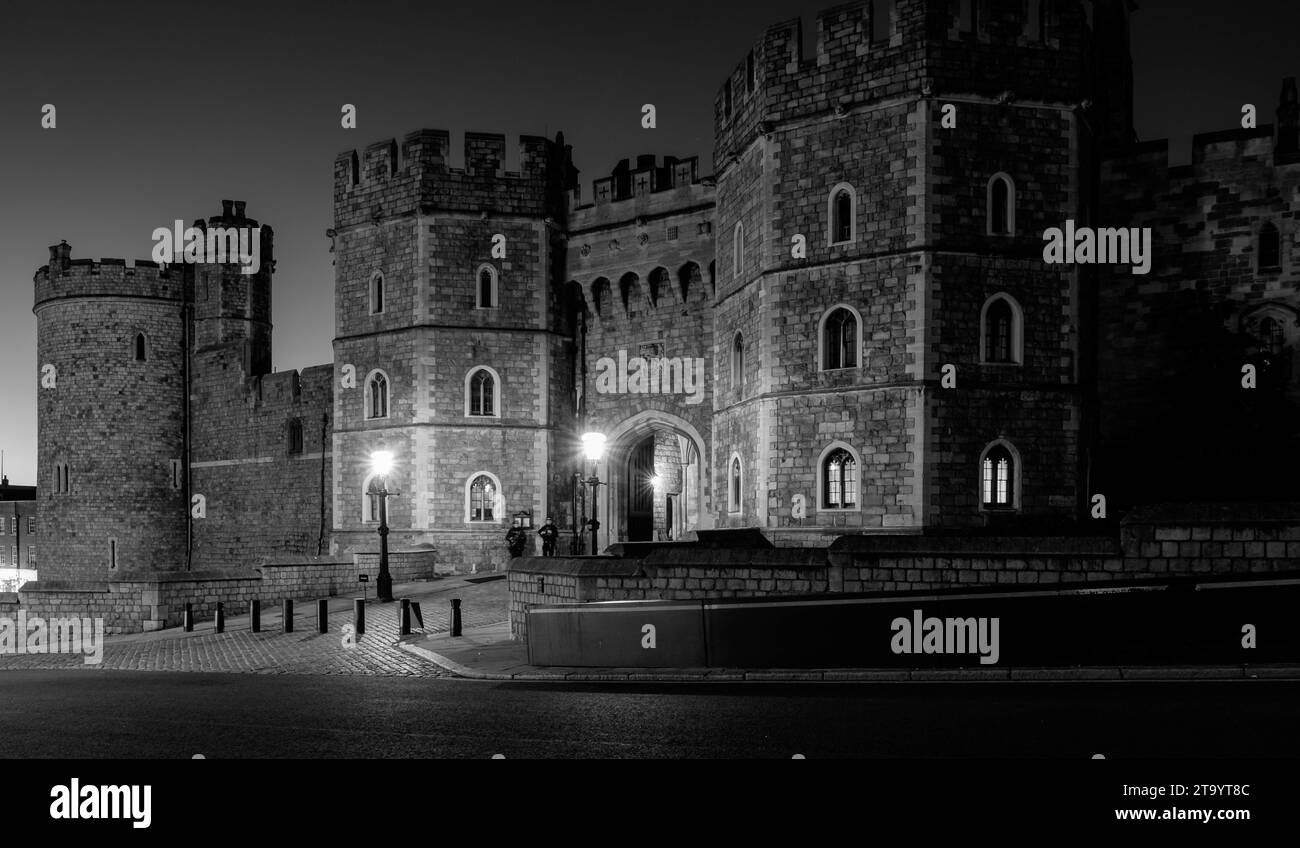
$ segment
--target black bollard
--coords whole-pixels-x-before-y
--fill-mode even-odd
[[[283,601],[283,632],[288,633],[293,632],[293,602],[290,598]]]
[[[255,599],[251,601],[250,608],[251,628],[252,632],[260,632],[261,628],[260,616],[261,612],[260,600]]]
[[[215,631],[218,633],[223,633],[225,624],[224,607],[222,602],[218,602],[216,607],[215,620]]]
[[[403,597],[400,601],[400,635],[404,636],[411,634],[410,619],[410,600]]]
[[[185,605],[183,616],[183,628],[185,632],[193,632],[193,616],[191,603],[187,602]]]
[[[462,634],[461,609],[461,600],[454,597],[451,601],[451,636],[459,638]]]
[[[318,633],[328,633],[328,628],[327,620],[328,616],[328,601],[325,599],[318,599],[317,605],[318,621]]]
[[[354,612],[355,634],[360,635],[365,633],[365,603],[364,599],[354,599]]]

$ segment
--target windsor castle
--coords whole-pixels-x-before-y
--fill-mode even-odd
[[[1273,123],[1221,131],[1195,137],[1191,163],[1171,166],[1165,141],[1139,141],[1134,125],[1129,0],[882,0],[841,4],[818,15],[815,52],[805,56],[800,20],[769,26],[715,92],[713,175],[694,157],[636,156],[595,181],[581,181],[566,138],[521,137],[517,170],[508,170],[504,136],[466,131],[462,165],[451,166],[449,132],[425,129],[340,154],[333,163],[334,361],[300,371],[271,372],[274,229],[263,224],[257,273],[229,264],[78,259],[61,243],[37,272],[40,579],[105,580],[118,573],[215,570],[280,558],[336,557],[375,549],[379,517],[370,454],[392,452],[387,515],[394,551],[435,550],[440,565],[460,571],[501,569],[510,525],[555,519],[565,552],[593,505],[580,434],[595,429],[609,446],[596,468],[599,545],[696,539],[701,531],[754,528],[780,547],[824,548],[845,534],[1090,534],[1142,503],[1300,500],[1297,253],[1300,207],[1300,104],[1293,78],[1283,82]],[[1070,221],[1082,226],[1151,229],[1150,273],[1119,265],[1044,263],[1043,234]],[[228,201],[205,227],[258,227],[241,202]]]

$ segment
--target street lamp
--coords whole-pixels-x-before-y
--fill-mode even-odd
[[[389,533],[386,502],[389,495],[387,487],[387,477],[393,466],[393,453],[386,451],[376,451],[371,454],[372,471],[379,477],[379,492],[372,493],[379,498],[379,523],[380,553],[379,572],[376,583],[377,599],[382,602],[392,602],[392,579],[389,571],[387,538]]]
[[[573,476],[572,513],[572,537],[570,555],[582,555],[583,539],[580,531],[581,515],[579,511],[579,491],[583,485],[582,472],[575,472]]]
[[[592,462],[592,477],[587,481],[591,488],[591,514],[590,525],[592,554],[596,555],[598,551],[597,535],[599,527],[599,522],[597,516],[597,487],[601,484],[597,474],[598,464],[605,450],[606,438],[602,433],[592,431],[583,434],[582,441],[586,458]]]

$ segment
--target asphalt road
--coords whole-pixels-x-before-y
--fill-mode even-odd
[[[732,684],[532,684],[390,677],[13,670],[0,673],[0,756],[11,758],[319,758],[608,758],[897,757],[1144,757],[1294,757],[1300,754],[1300,683],[1258,681],[1186,683]]]

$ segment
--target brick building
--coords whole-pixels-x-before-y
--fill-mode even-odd
[[[1136,460],[1165,439],[1170,402],[1195,396],[1187,410],[1239,408],[1260,460],[1295,447],[1297,299],[1293,273],[1297,106],[1293,82],[1284,87],[1278,127],[1198,138],[1193,166],[1169,169],[1162,144],[1134,145],[1128,0],[862,0],[820,14],[815,54],[804,56],[799,20],[769,26],[718,89],[714,115],[716,176],[702,175],[698,160],[638,155],[583,190],[565,139],[520,138],[518,170],[508,170],[504,136],[466,132],[463,168],[450,166],[448,131],[424,130],[343,153],[334,161],[335,361],[299,372],[270,374],[272,232],[263,226],[262,271],[244,276],[234,266],[75,261],[64,243],[36,275],[40,361],[58,381],[40,390],[40,509],[50,576],[86,577],[118,569],[214,568],[279,556],[373,551],[378,514],[371,452],[394,453],[388,516],[395,549],[437,548],[439,561],[463,571],[501,567],[505,534],[516,514],[570,528],[591,510],[578,434],[593,427],[609,438],[598,472],[599,543],[685,539],[710,528],[757,528],[781,546],[827,547],[843,534],[1079,530],[1096,492],[1130,504],[1146,497]],[[1158,248],[1151,276],[1093,265],[1044,263],[1042,233],[1065,223],[1156,227]],[[1243,406],[1222,380],[1193,396],[1186,389],[1239,368],[1256,361],[1264,388]],[[1255,495],[1261,464],[1202,488],[1219,500]],[[1197,332],[1210,326],[1251,344],[1200,349]],[[207,225],[255,225],[238,202],[229,202]],[[1191,436],[1167,456],[1170,469],[1186,466]]]
[[[0,592],[13,592],[24,582],[36,579],[37,531],[36,486],[12,486],[6,476],[0,479]]]

